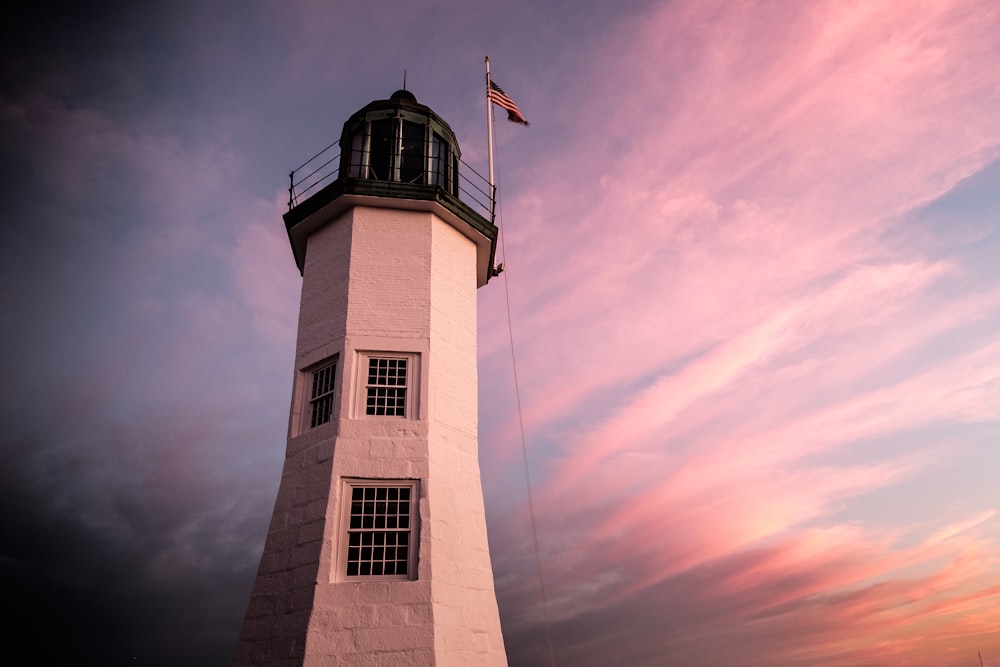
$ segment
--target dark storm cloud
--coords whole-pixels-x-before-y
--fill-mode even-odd
[[[251,507],[252,520],[215,511],[198,498],[178,505],[152,493],[144,494],[112,490],[97,503],[77,486],[87,481],[71,478],[79,470],[70,465],[47,479],[20,466],[11,454],[30,461],[23,450],[41,446],[38,442],[2,443],[4,457],[0,470],[0,570],[6,623],[5,656],[17,658],[13,664],[192,665],[224,664],[228,660],[239,621],[232,611],[243,604],[256,565],[244,556],[255,547],[227,537],[235,530],[241,534],[261,534],[265,507]],[[192,511],[205,517],[199,526],[190,526]],[[189,550],[198,550],[196,558],[184,557]]]
[[[270,469],[279,458],[284,407],[248,419],[241,406],[272,390],[283,397],[287,382],[284,360],[248,361],[244,354],[262,344],[242,299],[228,294],[233,267],[217,251],[240,243],[231,218],[250,226],[246,205],[218,213],[218,165],[232,159],[214,150],[210,161],[166,132],[192,74],[188,60],[164,56],[179,19],[155,4],[18,3],[4,10],[0,75],[0,174],[6,207],[0,233],[0,302],[5,353],[0,422],[0,566],[4,617],[14,623],[4,635],[18,664],[224,665],[231,655],[269,515],[276,475],[257,485],[255,468]],[[224,376],[234,391],[207,393]]]

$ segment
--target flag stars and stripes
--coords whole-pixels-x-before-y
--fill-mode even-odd
[[[503,89],[494,82],[490,80],[488,92],[488,100],[504,109],[508,112],[508,120],[525,125],[529,124],[515,102],[507,95]]]

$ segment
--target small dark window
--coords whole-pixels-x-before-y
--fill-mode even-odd
[[[313,428],[330,421],[332,417],[334,393],[334,385],[336,366],[335,361],[312,371],[312,388],[310,402],[310,427]]]

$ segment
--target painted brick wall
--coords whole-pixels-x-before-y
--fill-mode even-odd
[[[473,243],[441,219],[427,212],[356,207],[309,237],[305,266],[296,357],[296,389],[292,407],[286,461],[272,523],[237,654],[236,664],[375,665],[507,665],[493,586],[478,465],[476,347],[476,250]],[[419,557],[416,580],[357,580],[340,576],[341,496],[344,477],[419,480]],[[416,419],[366,418],[356,413],[360,351],[410,352],[419,356],[419,411]],[[297,371],[338,354],[337,399],[333,422],[315,429],[300,429],[305,377]]]
[[[288,439],[286,458],[268,534],[234,660],[235,665],[302,664],[319,570],[331,490],[335,422]],[[345,331],[351,225],[343,218],[337,222],[324,226],[313,235],[305,265],[301,298],[296,356],[297,370],[338,353],[342,346]],[[301,418],[301,392],[303,379],[296,370],[289,428],[290,436],[296,436]]]
[[[489,552],[479,466],[477,430],[476,275],[474,243],[450,226],[439,221],[432,229],[430,378],[429,465],[429,491],[433,508],[432,549],[436,557],[431,562],[434,600],[435,647],[439,665],[453,666],[506,664]]]

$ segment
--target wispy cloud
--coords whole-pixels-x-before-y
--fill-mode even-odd
[[[980,648],[987,663],[1000,666],[1000,530],[994,471],[1000,467],[1000,295],[995,274],[1000,133],[1000,12],[987,1],[748,3],[683,0],[669,3],[511,3],[455,8],[454,3],[255,6],[86,13],[88,30],[44,16],[51,44],[16,55],[16,97],[0,92],[0,149],[13,158],[1,265],[8,392],[3,395],[5,524],[16,525],[14,539],[48,554],[39,568],[113,590],[74,588],[123,610],[148,609],[202,639],[207,613],[217,656],[228,653],[280,473],[299,285],[280,220],[285,171],[338,133],[343,118],[400,85],[405,64],[413,91],[452,122],[473,165],[483,165],[481,65],[488,48],[500,79],[529,115],[533,126],[497,132],[507,272],[480,292],[481,456],[501,610],[512,666],[545,662],[511,381],[503,284],[509,288],[543,562],[559,664],[966,665]],[[232,629],[221,606],[190,611],[226,581]],[[86,556],[65,561],[64,536]],[[180,647],[165,662],[190,664]]]
[[[976,550],[1000,547],[996,530],[965,534],[990,525],[996,507],[982,507],[965,522],[899,520],[891,531],[847,510],[856,499],[897,488],[918,495],[949,457],[968,455],[970,445],[947,435],[947,427],[998,423],[1000,357],[991,333],[1000,321],[1000,294],[992,287],[956,291],[968,270],[960,257],[933,254],[921,232],[906,233],[906,216],[996,159],[1000,138],[996,76],[978,65],[998,56],[990,34],[997,12],[944,3],[759,7],[674,2],[617,28],[624,51],[608,52],[568,101],[588,100],[580,114],[596,134],[572,174],[549,177],[561,155],[531,171],[547,198],[527,197],[517,205],[518,227],[507,238],[515,321],[528,430],[535,460],[542,543],[553,610],[566,629],[585,627],[589,611],[614,599],[629,619],[675,586],[685,585],[684,608],[710,603],[714,613],[756,626],[757,638],[724,630],[682,626],[692,649],[737,639],[763,652],[760,663],[843,664],[913,658],[950,635],[970,637],[986,625],[958,629],[945,610],[997,603],[995,562]],[[500,367],[504,329],[486,327],[483,352]],[[777,619],[809,637],[810,647],[776,641]],[[499,531],[512,534],[526,519],[518,512]],[[516,604],[530,604],[526,589]]]

